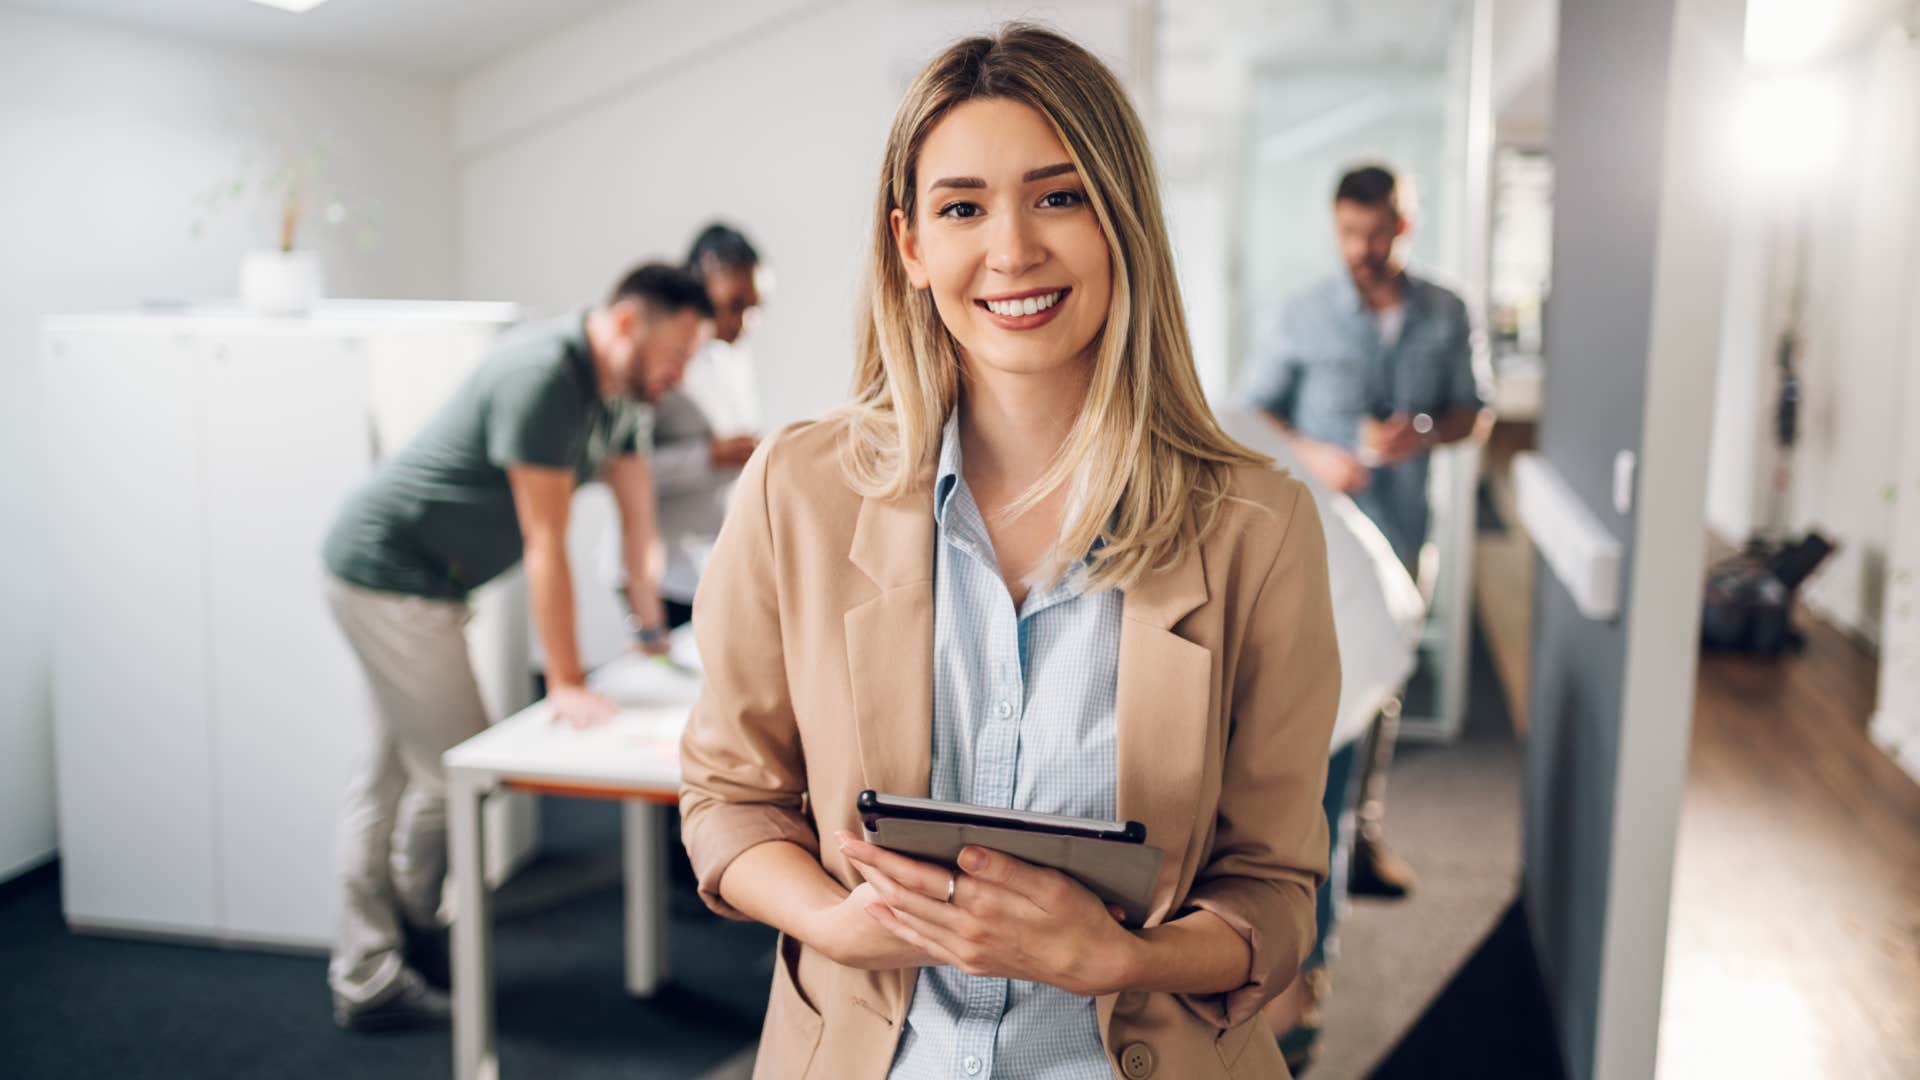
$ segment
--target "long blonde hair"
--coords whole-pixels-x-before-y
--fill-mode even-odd
[[[1010,517],[1026,512],[1066,484],[1072,496],[1060,536],[1038,570],[1048,580],[1092,551],[1085,579],[1090,588],[1131,587],[1146,574],[1173,564],[1183,544],[1206,535],[1218,516],[1233,465],[1271,463],[1225,436],[1206,403],[1194,365],[1145,131],[1116,77],[1095,56],[1054,31],[1014,22],[993,35],[962,39],[935,59],[915,79],[896,112],[887,143],[873,220],[865,318],[860,319],[852,401],[842,410],[849,422],[841,463],[850,485],[866,497],[900,497],[923,482],[937,455],[944,422],[958,400],[961,364],[957,345],[940,319],[930,293],[911,287],[889,226],[896,208],[915,227],[917,157],[930,131],[955,106],[976,99],[1005,99],[1029,105],[1049,121],[1082,178],[1111,254],[1114,273],[1109,312],[1097,339],[1085,403],[1049,469],[1007,510]]]

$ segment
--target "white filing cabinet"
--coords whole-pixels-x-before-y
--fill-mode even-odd
[[[228,942],[310,947],[328,944],[336,921],[335,828],[350,767],[366,744],[368,706],[353,659],[324,604],[319,548],[334,511],[369,474],[380,452],[402,446],[470,371],[495,333],[517,316],[508,304],[333,302],[302,318],[265,318],[234,311],[52,317],[41,327],[54,533],[54,704],[64,914],[75,929],[177,935]],[[516,574],[480,593],[469,635],[489,710],[496,720],[529,704],[524,587]],[[496,881],[532,850],[532,801],[497,810],[489,868]]]

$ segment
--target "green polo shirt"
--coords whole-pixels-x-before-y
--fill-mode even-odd
[[[473,374],[406,447],[382,463],[368,482],[346,502],[335,519],[323,546],[324,565],[340,579],[371,589],[435,598],[458,599],[512,567],[522,556],[523,542],[505,469],[517,465],[570,469],[579,483],[595,478],[611,455],[648,452],[651,447],[651,409],[643,403],[601,397],[586,341],[583,311],[508,331],[490,348]]]

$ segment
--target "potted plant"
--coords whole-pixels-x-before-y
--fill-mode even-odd
[[[204,195],[192,229],[197,237],[204,233],[208,219],[229,208],[264,203],[271,208],[276,224],[277,246],[247,251],[242,258],[239,277],[239,294],[243,306],[265,314],[294,315],[308,313],[324,293],[324,273],[319,251],[300,243],[316,226],[343,227],[353,224],[357,243],[363,248],[372,245],[373,229],[363,215],[350,215],[346,201],[330,186],[326,175],[327,147],[325,139],[306,147],[282,140],[264,167],[251,163],[243,165],[232,179]]]

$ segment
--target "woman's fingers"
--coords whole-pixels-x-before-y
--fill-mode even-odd
[[[845,832],[836,834],[842,853],[855,862],[876,868],[893,880],[929,898],[944,901],[952,872],[944,867],[910,858],[854,838]]]
[[[970,846],[959,852],[959,865],[968,875],[1004,888],[1025,897],[1043,910],[1058,911],[1071,902],[1077,891],[1085,890],[1061,872],[1027,863],[1007,854],[976,846]]]
[[[885,914],[874,917],[890,920],[895,933],[938,962],[972,974],[988,974],[989,955],[986,947],[903,909],[883,908]]]
[[[924,921],[938,925],[949,932],[960,933],[972,924],[973,916],[959,906],[930,898],[917,891],[906,887],[877,867],[865,865],[855,858],[854,864],[877,890],[887,906],[897,911],[911,911]],[[943,884],[941,891],[943,898],[946,891]]]

